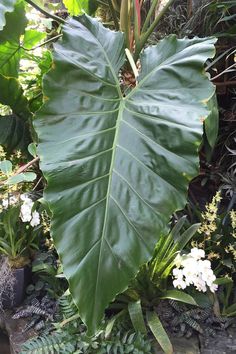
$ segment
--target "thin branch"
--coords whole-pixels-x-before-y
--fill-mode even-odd
[[[233,64],[217,75],[212,78],[211,77],[211,81],[212,81],[219,77],[228,72],[235,71],[230,69],[236,68],[236,63],[235,63]]]
[[[71,317],[64,320],[60,323],[59,327],[61,328],[70,322],[80,318],[80,315],[78,314],[76,314],[72,316]]]
[[[29,0],[25,0],[25,2],[26,2],[36,9],[47,17],[51,18],[56,21],[62,24],[64,24],[67,22],[61,18],[60,17],[50,13],[45,10],[33,2],[34,1]]]
[[[39,161],[39,157],[37,157],[35,158],[26,164],[20,167],[11,177],[13,177],[20,174],[21,173],[30,167],[34,164]],[[2,182],[1,180],[0,185],[1,186],[3,186],[5,183],[5,181]]]
[[[54,40],[59,38],[62,37],[62,34],[60,34],[56,36],[50,39],[49,39],[46,41],[30,49],[26,48],[23,46],[20,47],[26,51],[32,51],[45,45],[53,41]]]
[[[35,157],[35,158],[26,164],[22,166],[18,169],[14,175],[14,176],[19,174],[21,173],[30,167],[34,164],[39,161],[39,157]]]

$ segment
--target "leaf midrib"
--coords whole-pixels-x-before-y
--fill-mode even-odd
[[[99,279],[100,279],[100,274],[101,256],[103,247],[104,239],[106,242],[105,235],[107,225],[106,222],[109,208],[108,207],[109,203],[110,193],[112,178],[112,173],[114,165],[116,150],[116,145],[119,134],[121,119],[122,121],[122,115],[124,108],[124,101],[120,86],[119,80],[114,70],[109,58],[102,45],[96,36],[90,31],[91,35],[92,34],[102,51],[108,64],[115,82],[118,94],[120,98],[120,102],[119,106],[118,115],[116,123],[116,130],[112,147],[113,149],[110,168],[109,173],[108,185],[106,199],[106,204],[104,216],[103,226],[99,253],[97,273],[95,289],[95,296],[94,309],[96,309],[98,299],[100,298],[97,295]]]
[[[116,130],[113,143],[113,149],[110,167],[109,173],[109,177],[107,191],[106,200],[106,204],[104,216],[103,227],[102,231],[100,248],[99,252],[97,278],[96,276],[95,297],[94,308],[96,308],[97,302],[99,298],[97,295],[98,284],[98,280],[100,277],[101,254],[102,253],[104,240],[106,241],[105,234],[107,226],[107,223],[106,223],[108,215],[109,208],[108,207],[110,198],[110,194],[112,178],[113,173],[112,173],[114,166],[116,151],[117,140],[119,136],[120,125],[124,108],[124,102],[123,97],[120,102],[119,109],[119,113],[117,119],[116,126]]]

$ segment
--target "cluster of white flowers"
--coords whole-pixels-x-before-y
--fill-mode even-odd
[[[10,206],[16,204],[18,200],[17,197],[16,198],[13,194],[12,196],[9,196],[9,198],[6,198],[2,200],[2,205],[3,209],[7,209]]]
[[[185,289],[188,285],[194,285],[198,291],[207,292],[207,286],[209,287],[210,291],[214,293],[218,287],[214,282],[216,278],[211,267],[211,262],[208,260],[202,260],[205,256],[204,250],[196,248],[191,248],[191,252],[187,255],[179,256],[176,261],[176,265],[177,267],[173,269],[173,274],[174,278],[173,283],[174,287],[181,289]]]
[[[33,228],[34,227],[40,224],[40,216],[38,212],[37,211],[33,211],[32,213],[33,204],[35,203],[26,195],[24,194],[20,197],[23,202],[21,206],[20,215],[22,221],[25,222],[30,222],[30,224]]]

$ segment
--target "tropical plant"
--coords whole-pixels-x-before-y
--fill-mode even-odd
[[[26,182],[31,182],[36,178],[36,174],[33,172],[25,172],[25,166],[20,167],[16,164],[16,173],[14,174],[12,161],[6,159],[4,150],[1,146],[1,156],[4,158],[0,162],[0,236],[0,254],[1,254],[7,257],[9,262],[12,267],[19,268],[28,263],[29,261],[30,249],[37,248],[38,230],[33,228],[39,225],[40,221],[39,213],[35,210],[34,203],[31,198],[24,193]],[[11,155],[13,159],[19,163],[21,160],[21,152],[17,151],[15,155]],[[33,163],[29,163],[25,165],[29,166]]]
[[[45,197],[52,212],[52,233],[63,264],[65,274],[70,284],[70,290],[79,309],[81,317],[88,327],[90,333],[95,331],[109,302],[120,292],[124,291],[142,263],[147,262],[161,233],[165,233],[170,215],[175,211],[184,207],[186,200],[186,193],[189,180],[197,174],[198,166],[197,150],[201,140],[202,122],[208,115],[206,104],[214,92],[213,86],[202,73],[204,61],[214,54],[213,39],[191,39],[179,40],[172,36],[145,50],[141,56],[141,67],[135,88],[125,94],[120,87],[119,75],[125,60],[125,39],[123,34],[106,29],[94,19],[85,15],[68,23],[63,29],[63,41],[55,46],[53,70],[45,76],[44,89],[48,100],[37,116],[35,125],[39,138],[39,153],[41,160],[41,167],[48,183]]]

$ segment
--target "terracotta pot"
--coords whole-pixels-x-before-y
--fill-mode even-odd
[[[25,297],[25,292],[26,288],[29,284],[31,279],[31,270],[29,266],[25,266],[25,267],[17,269],[12,270],[15,281],[13,287],[13,292],[12,296],[6,295],[8,296],[3,296],[3,309],[7,309],[19,306],[23,301]]]

